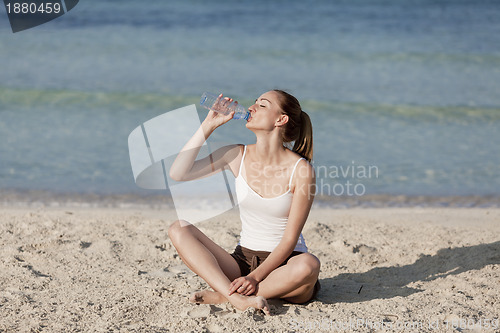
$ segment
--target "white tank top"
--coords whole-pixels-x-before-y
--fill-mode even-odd
[[[239,245],[255,251],[265,251],[272,252],[282,239],[288,220],[293,194],[290,190],[293,174],[299,162],[305,158],[300,158],[296,163],[293,169],[288,186],[288,191],[278,196],[270,198],[264,198],[253,190],[248,184],[242,175],[243,162],[246,154],[246,147],[245,145],[238,175],[235,180],[235,186],[242,224]],[[302,233],[301,234],[293,251],[307,252],[307,248]]]

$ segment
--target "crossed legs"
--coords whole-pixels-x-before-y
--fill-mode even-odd
[[[244,310],[249,307],[261,309],[269,315],[269,309],[266,299],[271,298],[282,298],[293,303],[301,303],[309,300],[312,296],[314,285],[318,277],[320,265],[318,259],[309,253],[300,254],[291,258],[287,264],[276,269],[260,282],[256,296],[245,296],[234,292],[230,297],[228,293],[231,281],[242,275],[238,265],[233,257],[194,226],[184,221],[176,221],[169,228],[169,236],[184,263],[194,272],[205,280],[214,291],[207,290],[195,293],[191,298],[192,302],[216,304],[228,301],[239,310]]]

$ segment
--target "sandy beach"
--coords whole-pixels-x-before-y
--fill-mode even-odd
[[[184,266],[167,236],[168,225],[175,217],[174,211],[155,209],[103,209],[68,207],[3,207],[0,217],[0,332],[61,332],[65,331],[98,332],[123,331],[146,332],[284,332],[321,331],[395,332],[404,331],[427,332],[479,332],[500,330],[499,290],[500,274],[500,208],[445,208],[313,209],[303,232],[309,249],[322,261],[320,277],[322,288],[317,299],[305,305],[297,305],[271,300],[272,317],[251,309],[241,312],[228,305],[196,305],[188,302],[188,294],[208,287],[203,281]],[[236,244],[239,231],[239,219],[235,210],[196,225],[230,252]]]

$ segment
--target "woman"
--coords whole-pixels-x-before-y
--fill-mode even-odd
[[[191,302],[210,304],[228,302],[241,311],[251,306],[270,314],[266,298],[280,298],[293,303],[305,303],[312,299],[319,288],[318,276],[321,262],[308,251],[301,233],[313,201],[315,190],[315,176],[311,163],[313,146],[311,121],[295,97],[281,90],[272,90],[261,95],[249,109],[250,115],[245,126],[256,134],[256,143],[248,146],[230,145],[219,149],[206,158],[195,160],[203,143],[215,129],[232,119],[234,112],[226,116],[211,110],[198,130],[180,152],[170,170],[170,177],[179,181],[197,179],[217,172],[224,168],[232,171],[236,178],[235,184],[242,223],[240,242],[231,255],[202,233],[199,229],[185,221],[175,221],[169,229],[169,235],[182,260],[194,272],[205,280],[214,289],[197,292],[190,297]],[[233,101],[228,98],[223,99],[220,94],[219,101],[221,107]],[[295,140],[292,151],[284,145]]]

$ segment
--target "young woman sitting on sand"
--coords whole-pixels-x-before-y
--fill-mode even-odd
[[[282,90],[272,90],[261,95],[249,109],[251,115],[245,124],[256,136],[256,143],[248,146],[230,145],[220,148],[205,158],[196,160],[201,146],[215,129],[232,119],[234,112],[226,116],[211,110],[197,131],[180,152],[170,170],[170,177],[181,182],[211,175],[223,169],[229,169],[236,176],[235,185],[242,224],[240,242],[231,255],[188,222],[180,220],[171,225],[168,233],[183,262],[194,272],[206,281],[214,289],[195,292],[190,298],[191,302],[210,304],[229,302],[237,309],[244,310],[251,306],[269,314],[268,298],[280,298],[293,303],[305,303],[314,298],[319,288],[318,276],[320,269],[320,261],[308,252],[301,232],[308,216],[315,194],[315,177],[313,168],[310,163],[313,149],[312,126],[309,117],[302,109],[296,98]],[[234,100],[220,96],[218,106],[224,106]],[[285,144],[295,140],[293,150],[286,148]]]

